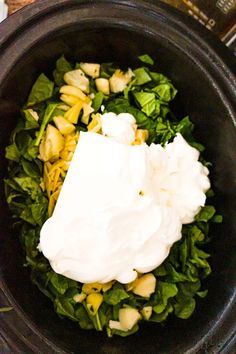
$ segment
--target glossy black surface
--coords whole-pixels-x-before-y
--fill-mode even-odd
[[[8,313],[0,314],[2,331],[5,339],[12,347],[13,353],[36,353],[47,354],[53,353],[144,354],[223,353],[233,353],[235,348],[233,338],[235,333],[236,259],[235,249],[236,221],[236,132],[235,128],[236,104],[235,63],[232,56],[220,42],[191,19],[156,1],[85,1],[53,0],[40,2],[17,13],[0,26],[0,128],[1,150],[0,240],[1,244],[0,251],[1,283],[0,304],[13,304],[14,310]],[[207,298],[199,301],[194,316],[187,321],[170,319],[165,328],[154,324],[143,326],[139,332],[131,337],[106,339],[105,334],[81,330],[72,322],[59,319],[53,310],[52,304],[31,284],[28,269],[22,267],[23,257],[17,237],[10,229],[11,222],[4,200],[2,185],[2,179],[6,174],[6,166],[3,147],[7,144],[10,132],[16,121],[20,106],[25,100],[33,82],[40,72],[50,73],[55,60],[62,52],[70,59],[85,61],[115,61],[122,65],[135,66],[137,54],[148,53],[156,59],[156,69],[168,75],[173,81],[180,93],[173,108],[181,117],[188,113],[196,125],[196,135],[206,147],[206,157],[213,162],[211,177],[217,196],[215,200],[219,212],[223,213],[224,223],[211,230],[212,241],[209,247],[213,272],[206,283],[210,293]]]

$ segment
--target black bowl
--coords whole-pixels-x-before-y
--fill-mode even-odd
[[[23,257],[17,235],[11,231],[11,220],[4,199],[2,184],[0,201],[1,213],[0,229],[1,305],[12,305],[15,310],[1,315],[2,334],[10,346],[12,353],[39,353],[43,354],[58,353],[156,354],[201,353],[234,353],[234,338],[236,323],[235,311],[236,283],[236,263],[235,248],[236,220],[235,216],[236,206],[236,132],[235,128],[236,106],[236,94],[233,57],[221,43],[192,19],[157,1],[126,1],[118,0],[96,1],[53,0],[39,2],[19,12],[0,25],[0,98],[1,182],[6,173],[6,162],[4,158],[4,147],[8,142],[10,132],[16,122],[20,107],[24,102],[31,86],[38,74],[42,71],[50,73],[56,59],[63,53],[69,58],[85,61],[113,61],[132,66],[136,65],[136,59],[139,54],[148,53],[157,61],[156,68],[170,77],[180,92],[173,109],[181,116],[189,114],[196,126],[196,135],[207,148],[206,157],[213,162],[211,177],[216,194],[215,202],[219,212],[223,214],[224,220],[223,224],[211,230],[212,241],[209,247],[212,255],[211,262],[213,272],[206,284],[209,289],[208,298],[199,301],[194,315],[188,320],[170,319],[165,327],[152,324],[143,326],[137,334],[127,338],[118,338],[107,339],[105,334],[81,330],[72,322],[58,318],[54,312],[52,305],[31,283],[28,269],[22,267]]]

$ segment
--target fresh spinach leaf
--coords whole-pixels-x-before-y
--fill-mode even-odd
[[[31,206],[31,208],[32,216],[35,222],[41,227],[48,217],[48,212],[47,214],[48,206],[48,201],[46,197],[42,195],[38,198],[37,202],[33,203]]]
[[[113,64],[114,63],[102,63],[100,67],[100,77],[103,78],[109,79],[112,76],[116,69],[115,68]]]
[[[70,63],[65,59],[64,55],[62,55],[56,62],[56,67],[54,71],[53,70],[53,75],[55,83],[59,87],[63,85],[64,81],[64,75],[65,73],[73,70],[73,69]]]
[[[139,56],[138,55],[138,59],[142,62],[146,64],[152,65],[154,64],[154,60],[147,54],[144,54]]]
[[[25,119],[25,123],[24,128],[26,130],[34,129],[38,129],[39,125],[37,120],[36,120],[34,115],[32,114],[32,110],[28,109],[22,111]]]
[[[92,108],[93,108],[95,113],[99,110],[103,102],[104,96],[102,92],[97,92],[95,95],[95,96],[92,103]]]
[[[187,301],[186,297],[182,297],[184,298],[177,298],[177,302],[174,306],[174,312],[176,316],[182,319],[187,319],[191,316],[195,309],[196,303],[195,299],[193,298],[189,298]]]
[[[167,276],[166,279],[172,283],[176,283],[186,281],[187,279],[186,275],[182,273],[177,271],[173,265],[171,263],[167,262],[165,266]]]
[[[129,294],[125,291],[123,286],[121,284],[117,283],[111,288],[111,289],[104,293],[104,301],[108,304],[113,305],[113,306],[118,304],[119,303],[123,300],[129,298]]]
[[[34,178],[36,178],[40,179],[41,177],[41,171],[38,164],[34,161],[29,161],[23,158],[22,159],[21,161],[22,167],[27,176]]]
[[[152,79],[147,70],[147,69],[146,69],[142,67],[135,69],[133,72],[135,76],[135,80],[134,84],[137,85],[143,85],[152,81]]]
[[[216,211],[214,206],[210,205],[205,205],[207,206],[202,207],[200,211],[196,217],[195,220],[201,222],[207,222],[212,219],[215,214]]]
[[[27,107],[30,107],[36,105],[34,104],[40,103],[47,100],[52,97],[53,94],[54,84],[51,80],[49,80],[45,74],[40,74],[33,86],[29,95],[27,103]]]
[[[221,215],[214,215],[211,220],[211,222],[218,223],[222,223],[223,221],[223,216]]]
[[[37,286],[42,293],[53,301],[54,301],[55,297],[52,293],[52,292],[48,290],[47,286],[48,280],[48,275],[46,271],[45,273],[45,269],[42,267],[38,269],[38,266],[40,263],[38,260],[34,263],[30,261],[28,257],[27,256],[28,263],[32,268],[31,275],[31,279],[34,285],[35,284]],[[37,265],[37,267],[34,267],[34,264]],[[45,263],[44,265],[44,268],[46,267]]]
[[[169,314],[173,312],[173,306],[171,304],[167,304],[167,305],[163,311],[159,313],[155,313],[154,311],[150,319],[151,322],[155,322],[159,323],[164,322],[167,318]]]
[[[68,279],[59,274],[57,274],[54,272],[52,272],[52,275],[50,277],[50,282],[58,294],[63,295],[64,295],[68,288],[69,288]]]
[[[157,314],[158,314],[162,313],[165,309],[167,305],[170,298],[175,297],[178,292],[178,287],[174,284],[161,281],[158,281],[157,284],[156,291],[153,296],[150,302],[154,304],[153,309],[153,311]]]
[[[87,312],[83,306],[81,305],[79,305],[75,312],[75,315],[78,321],[81,328],[84,329],[94,329],[94,327],[93,323],[90,319]]]
[[[207,296],[208,292],[208,290],[203,290],[205,291],[199,291],[195,293],[201,298],[205,298]]]
[[[151,78],[155,84],[161,84],[170,83],[170,80],[164,75],[160,73],[154,72],[149,71],[149,74]]]
[[[116,330],[112,330],[112,335],[118,335],[122,337],[126,337],[137,332],[139,328],[138,324],[136,324],[133,328],[127,331]]]
[[[98,313],[100,321],[101,327],[104,328],[106,326],[108,326],[110,319],[111,321],[113,317],[111,316],[113,315],[112,306],[109,305],[104,302],[103,302],[98,311]]]
[[[35,144],[37,146],[39,145],[43,136],[43,134],[48,123],[53,119],[54,113],[58,105],[58,103],[49,103],[46,108],[42,122],[40,128],[39,132],[36,139]]]
[[[78,321],[78,320],[75,314],[75,310],[73,306],[67,298],[62,296],[60,296],[56,298],[54,302],[55,310],[59,315],[63,317],[67,317],[74,321]]]
[[[154,87],[152,90],[154,92],[158,95],[160,99],[166,102],[169,102],[174,99],[177,93],[177,91],[171,83],[163,83]]]
[[[136,100],[140,106],[142,111],[148,116],[151,116],[155,110],[156,108],[156,102],[155,94],[150,92],[145,92],[142,91],[138,92],[133,92],[133,94]]]
[[[33,200],[37,200],[37,197],[42,194],[39,184],[37,179],[27,176],[18,176],[20,177],[16,177],[13,179],[16,184],[20,187],[22,191],[27,193],[32,199]]]
[[[16,144],[14,143],[6,147],[5,151],[5,155],[6,159],[11,160],[17,162],[19,162],[21,154]]]

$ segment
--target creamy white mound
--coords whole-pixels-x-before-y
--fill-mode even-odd
[[[133,116],[123,113],[117,116],[113,113],[107,113],[102,116],[102,131],[104,135],[88,132],[81,132],[77,146],[52,217],[48,219],[42,227],[39,247],[50,263],[55,272],[83,283],[99,282],[104,283],[112,280],[116,280],[122,283],[129,283],[137,278],[137,272],[143,273],[151,271],[161,264],[168,255],[172,244],[180,239],[182,224],[191,223],[206,199],[205,193],[210,187],[208,176],[208,169],[198,161],[199,152],[188,144],[179,133],[172,142],[163,147],[157,144],[151,144],[131,145],[135,137],[135,120]]]

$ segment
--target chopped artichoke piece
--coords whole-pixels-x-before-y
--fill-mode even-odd
[[[83,293],[79,293],[75,295],[74,294],[73,300],[78,303],[81,303],[86,299],[87,295]]]
[[[83,104],[83,115],[81,119],[81,120],[84,124],[88,124],[90,116],[90,115],[94,110],[91,106],[91,102],[90,104],[84,103]]]
[[[133,328],[136,323],[141,319],[141,316],[137,309],[131,308],[123,308],[119,310],[119,321],[124,331],[127,331]]]
[[[64,148],[60,154],[60,157],[67,162],[71,161],[73,156],[73,152],[71,152],[65,149]]]
[[[135,139],[133,143],[135,145],[140,145],[144,143],[148,138],[149,134],[148,130],[141,129],[137,129],[135,135]]]
[[[71,71],[67,72],[64,76],[64,80],[67,84],[78,88],[82,90],[83,92],[88,93],[89,93],[89,79],[85,76],[84,72],[80,69],[78,69]]]
[[[102,291],[105,292],[112,288],[112,287],[114,283],[114,281],[112,281],[102,284]]]
[[[75,131],[75,126],[66,119],[65,118],[61,116],[54,117],[54,121],[56,126],[61,133],[61,134],[66,135],[70,134]]]
[[[156,279],[154,275],[152,273],[148,273],[135,280],[135,282],[132,291],[135,294],[144,297],[150,297],[151,294],[155,292],[156,283]]]
[[[145,320],[149,320],[152,314],[152,306],[145,306],[141,311],[142,316]]]
[[[109,323],[109,327],[112,329],[124,331],[124,330],[121,325],[119,321],[110,320]]]
[[[127,85],[131,80],[132,76],[134,75],[131,69],[127,69],[129,70],[125,73],[120,70],[121,69],[117,69],[109,80],[111,93],[112,92],[115,93],[121,92],[125,89]]]
[[[87,75],[93,78],[95,78],[99,77],[100,71],[100,64],[92,63],[80,63],[80,67],[84,72]]]
[[[97,78],[95,81],[96,86],[97,90],[101,92],[106,95],[109,95],[110,91],[109,82],[109,80],[104,78]]]
[[[57,108],[61,110],[66,112],[67,111],[70,109],[70,106],[62,103],[58,105]]]
[[[103,301],[103,295],[95,292],[88,295],[86,299],[87,306],[90,312],[94,315],[96,315],[97,312]]]
[[[84,284],[82,288],[82,292],[86,294],[92,294],[90,293],[100,292],[102,288],[102,284],[101,284],[97,282],[96,283]]]
[[[49,161],[53,162],[59,158],[60,153],[64,146],[64,139],[62,135],[57,128],[56,128],[50,124],[48,124],[45,134],[40,144],[39,149],[39,153],[40,153],[39,157],[43,162]]]
[[[88,131],[95,132],[95,133],[99,133],[101,131],[102,125],[101,121],[101,117],[99,113],[95,114],[92,114],[92,119],[87,128],[88,128]]]
[[[69,135],[65,136],[65,150],[66,148],[69,152],[70,151],[74,152],[75,149],[79,138],[79,132],[75,133],[73,133]]]
[[[27,110],[31,115],[34,119],[36,121],[40,120],[39,119],[39,116],[37,112],[32,109],[27,109]]]
[[[135,282],[134,280],[133,282],[132,282],[125,284],[125,288],[127,291],[131,291],[133,289]]]
[[[66,112],[64,117],[71,123],[76,124],[77,124],[81,110],[83,106],[83,101],[79,99],[77,99],[77,103]]]
[[[77,104],[77,103],[81,101],[81,100],[74,96],[70,95],[62,94],[60,97],[61,100],[68,105],[72,107]]]
[[[75,97],[80,99],[81,100],[86,102],[87,103],[91,102],[90,101],[90,98],[82,92],[82,90],[77,87],[76,87],[69,85],[65,85],[60,88],[60,93],[63,94],[71,96],[75,96]]]

